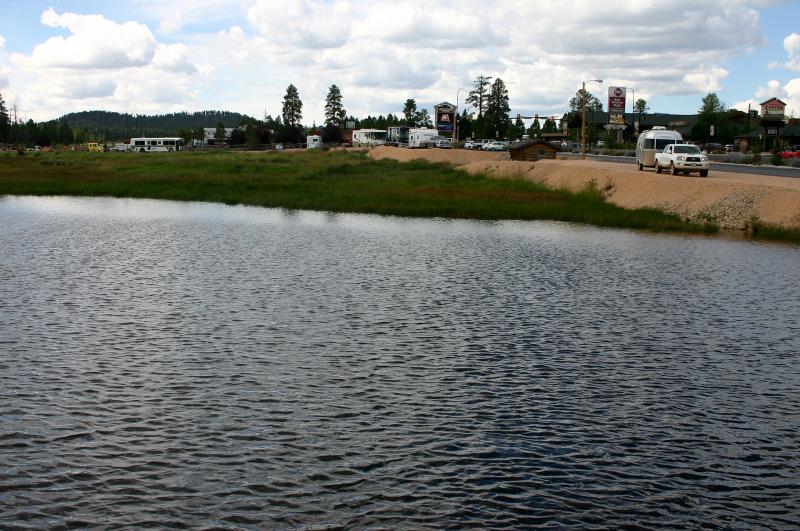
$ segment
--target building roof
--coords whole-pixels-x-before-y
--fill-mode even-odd
[[[510,144],[508,147],[509,150],[517,150],[526,148],[537,144],[541,144],[556,150],[560,152],[560,147],[554,145],[546,141],[539,139],[530,139]]]
[[[773,97],[759,104],[762,105],[762,106],[768,103],[775,101],[780,103],[785,106],[787,105],[786,103],[781,100],[777,98]]]

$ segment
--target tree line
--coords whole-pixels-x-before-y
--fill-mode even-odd
[[[189,144],[194,140],[206,141],[205,128],[216,124],[215,141],[237,144],[301,143],[309,130],[302,125],[303,103],[298,88],[290,83],[284,96],[280,115],[273,117],[265,113],[262,119],[234,112],[215,111],[185,112],[149,116],[103,111],[87,111],[67,114],[55,120],[37,123],[32,120],[20,121],[12,115],[0,93],[0,144],[50,145],[88,142],[120,141],[139,136],[180,136]],[[584,90],[578,90],[569,103],[569,111],[559,120],[549,117],[542,122],[535,119],[527,129],[519,116],[514,120],[510,115],[509,96],[505,81],[481,74],[473,82],[461,113],[456,118],[459,139],[474,138],[502,138],[517,139],[526,134],[532,138],[548,132],[553,133],[562,130],[559,121],[575,130],[576,117],[584,107],[591,113],[603,111],[603,105],[599,98]],[[329,87],[325,102],[325,117],[321,130],[324,142],[342,142],[344,127],[384,129],[395,126],[433,127],[433,118],[426,108],[419,109],[414,98],[405,100],[401,113],[357,118],[348,114],[344,107],[341,89],[335,83]],[[734,136],[742,132],[742,127],[731,122],[730,113],[715,93],[710,93],[702,98],[697,120],[689,136],[696,141],[732,142]],[[633,108],[640,124],[649,108],[645,99],[634,101]],[[604,132],[591,121],[587,129],[588,140],[594,144]],[[607,139],[613,143],[616,135],[610,134]],[[231,135],[226,135],[226,129],[235,128]],[[750,130],[759,128],[754,120]],[[316,124],[310,130],[318,131]]]

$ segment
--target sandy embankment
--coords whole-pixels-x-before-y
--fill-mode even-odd
[[[695,220],[713,219],[723,228],[744,229],[754,216],[764,222],[791,227],[800,228],[800,179],[712,171],[708,177],[660,175],[651,170],[639,173],[632,164],[598,162],[589,160],[545,160],[534,163],[507,160],[509,154],[456,150],[411,150],[382,146],[370,151],[369,156],[376,159],[389,158],[405,161],[421,158],[435,162],[448,162],[469,173],[483,172],[499,177],[526,179],[558,188],[562,187],[575,191],[582,189],[594,180],[610,202],[626,208],[654,207]]]

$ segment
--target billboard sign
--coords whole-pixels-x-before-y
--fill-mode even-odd
[[[625,125],[624,116],[624,114],[610,114],[609,117],[609,124],[614,125]]]
[[[626,87],[609,87],[608,92],[608,111],[610,115],[617,114],[625,114],[626,98]]]
[[[451,104],[444,102],[434,107],[435,126],[437,130],[451,132],[454,130],[455,114],[455,107]]]
[[[783,119],[784,117],[786,104],[777,98],[773,98],[761,104],[762,115],[764,118]]]

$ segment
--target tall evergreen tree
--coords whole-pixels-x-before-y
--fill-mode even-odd
[[[302,119],[302,107],[303,105],[297,88],[292,84],[290,84],[283,99],[282,116],[284,124],[288,127],[293,128],[299,126]]]
[[[537,115],[528,129],[527,133],[531,138],[535,138],[541,135],[541,127],[539,123],[538,115]]]
[[[4,101],[0,93],[0,143],[8,143],[10,139],[11,122],[9,114]]]
[[[466,102],[472,104],[477,109],[479,118],[483,115],[487,108],[491,76],[480,75],[473,82],[473,89],[466,98]]]
[[[427,109],[423,108],[423,109],[416,113],[415,121],[418,127],[428,128],[433,126],[432,120],[430,115]]]
[[[417,105],[414,99],[407,99],[405,103],[403,108],[403,112],[405,125],[411,127],[415,127],[417,124]]]
[[[214,140],[216,144],[221,144],[225,142],[227,136],[225,127],[223,123],[219,122],[216,127],[214,135]]]
[[[489,92],[487,96],[487,103],[484,116],[486,120],[486,125],[489,135],[495,138],[505,134],[511,122],[509,116],[510,108],[508,91],[502,79],[497,78],[492,84]]]
[[[342,95],[340,90],[334,83],[329,89],[325,105],[325,125],[339,127],[343,126],[343,121],[342,117],[347,115],[342,103]]]
[[[574,112],[581,112],[583,103],[585,102],[587,111],[602,112],[603,110],[603,104],[598,98],[588,91],[584,91],[583,89],[579,89],[569,103],[570,110]]]

